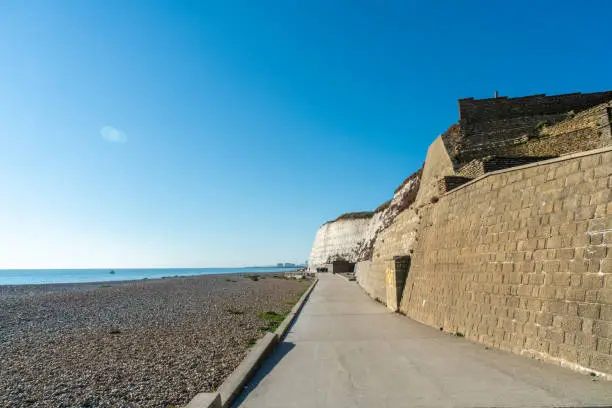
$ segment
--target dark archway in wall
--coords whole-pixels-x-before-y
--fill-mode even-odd
[[[333,268],[333,272],[336,273],[350,273],[354,272],[355,264],[355,263],[350,262],[342,260],[337,260],[339,261],[334,261],[332,262]]]
[[[394,257],[395,277],[396,282],[395,283],[397,303],[397,307],[399,307],[404,292],[404,288],[409,275],[409,273],[411,262],[411,258],[408,254],[407,256],[398,256]]]

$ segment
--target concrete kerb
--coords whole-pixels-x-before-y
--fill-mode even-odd
[[[260,365],[263,360],[270,354],[274,347],[286,333],[317,283],[319,279],[316,279],[294,306],[291,311],[274,333],[267,333],[263,338],[259,339],[240,364],[225,380],[216,393],[198,393],[184,408],[228,408],[236,397],[242,392],[244,386],[253,375]]]
[[[242,391],[244,386],[256,371],[260,364],[269,354],[278,342],[278,337],[276,333],[267,333],[264,337],[259,340],[241,363],[220,386],[218,391],[221,396],[221,407],[226,408],[230,406],[233,401]]]
[[[200,393],[195,396],[189,403],[185,408],[222,408],[221,401],[221,397],[219,393],[215,392],[216,393]]]
[[[289,328],[302,308],[305,302],[316,285],[318,281],[317,277],[311,285],[304,293],[298,301],[293,307],[290,312],[275,331],[280,340],[284,337]]]

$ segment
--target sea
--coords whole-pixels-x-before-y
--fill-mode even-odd
[[[295,267],[288,268],[271,267],[247,267],[243,268],[162,268],[140,269],[8,269],[0,269],[0,285],[46,284],[61,283],[80,283],[114,281],[150,279],[179,276],[187,276],[221,274],[244,273],[281,272],[297,269]]]

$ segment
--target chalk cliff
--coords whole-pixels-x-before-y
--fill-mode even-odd
[[[404,181],[396,190],[392,199],[379,207],[376,211],[369,213],[351,213],[345,214],[337,219],[326,223],[317,231],[310,255],[310,265],[328,264],[336,260],[343,260],[354,263],[372,258],[373,245],[379,233],[389,226],[398,215],[412,204],[416,198],[419,188],[421,176],[421,169]]]

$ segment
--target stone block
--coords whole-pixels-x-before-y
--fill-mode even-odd
[[[556,291],[555,287],[549,286],[545,286],[541,288],[539,295],[542,299],[554,299]]]
[[[604,276],[599,274],[588,274],[583,275],[582,282],[583,280],[582,288],[589,290],[593,290],[602,289],[604,286]]]
[[[603,233],[591,233],[589,236],[589,244],[592,245],[599,245],[603,243]]]
[[[563,343],[564,339],[564,332],[562,329],[558,328],[556,329],[551,329],[546,332],[546,339],[553,343],[559,344]]]
[[[606,274],[612,274],[612,259],[610,258],[605,258],[607,259],[602,259],[600,263],[600,272]],[[606,277],[606,288],[608,285],[608,280]],[[610,286],[612,289],[612,281],[610,281]]]
[[[568,273],[553,273],[553,279],[552,281],[554,285],[561,286],[569,286],[570,284],[570,274]]]
[[[588,221],[588,231],[593,232],[601,231],[605,229],[606,225],[606,219],[605,217],[601,217],[599,218],[595,218]]]
[[[602,258],[605,258],[606,254],[606,248],[602,246],[590,245],[585,248],[584,254],[584,258],[587,259],[596,259],[598,260]]]
[[[549,312],[541,312],[536,315],[536,323],[543,326],[552,326],[553,322],[553,314]]]
[[[608,304],[612,304],[612,289],[609,289],[605,288],[607,289],[598,290],[597,293],[597,300],[602,303]]]
[[[569,260],[574,258],[575,254],[575,250],[572,248],[566,248],[562,249],[557,249],[555,252],[556,257],[561,260]]]
[[[570,272],[577,273],[583,273],[587,272],[589,263],[587,261],[580,259],[576,259],[572,261],[571,261],[569,265]]]
[[[595,353],[591,359],[591,367],[596,370],[609,373],[612,372],[612,356],[607,354]]]
[[[576,210],[574,214],[574,220],[577,221],[582,221],[591,219],[594,215],[596,206],[594,205],[591,205],[583,207],[576,209]]]
[[[596,302],[598,298],[599,292],[598,290],[587,290],[586,292],[585,301],[588,302]]]
[[[569,332],[576,332],[581,331],[582,319],[578,318],[574,318],[566,317],[562,320],[561,325],[561,327],[564,331]]]
[[[611,346],[611,340],[606,338],[598,338],[597,341],[597,349],[596,347],[597,352],[605,354],[610,354]]]
[[[559,356],[564,359],[570,361],[576,361],[577,359],[577,349],[575,346],[566,344],[560,344],[559,347]]]
[[[600,311],[600,304],[590,303],[578,303],[578,316],[583,317],[594,319],[599,319]]]
[[[583,332],[576,333],[575,342],[576,347],[586,350],[595,351],[597,344],[597,336],[587,334]]]
[[[612,322],[604,321],[595,321],[593,327],[593,333],[597,336],[599,337],[612,338]]]
[[[583,319],[582,328],[582,332],[588,334],[592,334],[593,332],[593,327],[594,321],[591,319],[585,318]]]
[[[565,298],[568,300],[573,301],[585,301],[586,294],[586,290],[585,289],[575,288],[571,288],[567,289]]]
[[[570,277],[570,286],[574,287],[581,286],[582,284],[582,275],[578,274],[572,274]]]
[[[600,305],[600,315],[599,317],[601,320],[608,321],[612,322],[612,305],[608,304],[604,305]]]

